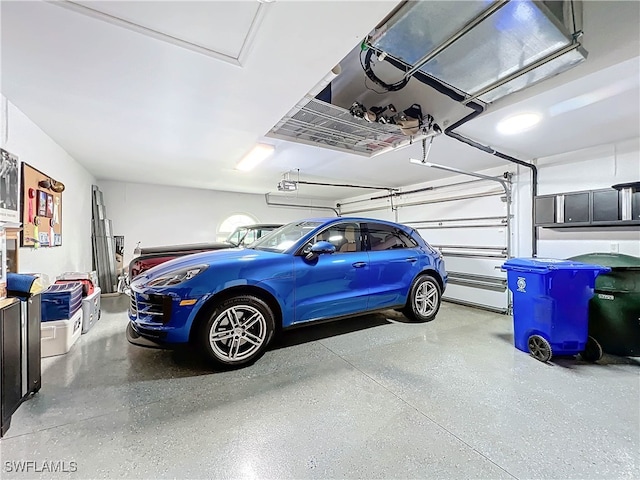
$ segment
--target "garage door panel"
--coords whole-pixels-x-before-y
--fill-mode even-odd
[[[364,211],[360,209],[352,213],[346,208],[341,212],[342,216],[354,216],[370,218],[380,220],[395,221],[395,214],[388,208],[381,210],[368,210]]]
[[[506,260],[505,258],[497,259],[484,259],[472,258],[450,257],[444,255],[445,267],[448,272],[465,272],[471,274],[506,279],[506,272],[501,271],[501,266]]]
[[[395,214],[389,210],[382,211],[373,211],[369,212],[359,213],[357,215],[381,220],[395,221]]]
[[[401,222],[406,222],[430,220],[481,217],[506,215],[506,204],[496,196],[473,199],[468,199],[442,203],[433,203],[425,205],[421,205],[404,207],[399,208],[399,217]]]
[[[482,246],[505,247],[506,228],[502,227],[446,228],[420,228],[420,226],[411,224],[427,242],[435,246],[453,245],[458,246]]]
[[[501,311],[506,312],[508,308],[508,296],[504,292],[481,290],[460,285],[449,284],[446,289],[443,299],[460,303],[487,307]]]

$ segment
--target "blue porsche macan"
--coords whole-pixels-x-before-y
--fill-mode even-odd
[[[242,366],[252,363],[263,354],[277,329],[297,326],[321,320],[333,319],[386,309],[400,309],[411,320],[427,322],[436,317],[447,278],[441,254],[427,244],[415,230],[407,226],[380,220],[341,217],[328,219],[307,219],[288,224],[268,234],[246,248],[235,248],[195,254],[175,259],[150,269],[132,280],[127,338],[132,344],[163,347],[190,342],[198,345],[217,365]]]

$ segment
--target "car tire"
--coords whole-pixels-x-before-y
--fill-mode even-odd
[[[430,322],[435,318],[439,310],[441,302],[441,288],[437,280],[430,275],[425,274],[417,277],[414,281],[409,293],[406,304],[403,310],[404,315],[410,320],[418,322]]]
[[[198,340],[206,356],[217,366],[227,368],[243,367],[252,364],[263,355],[274,334],[275,328],[275,319],[272,310],[262,299],[249,295],[241,295],[227,299],[215,307],[206,321],[202,323]]]

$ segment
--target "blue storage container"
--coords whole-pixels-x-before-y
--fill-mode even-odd
[[[79,282],[71,282],[63,284],[55,284],[50,286],[43,292],[41,297],[42,317],[43,322],[69,319],[82,307],[82,301],[83,285]]]
[[[546,361],[553,355],[573,355],[584,351],[588,341],[588,313],[589,301],[594,294],[595,280],[598,274],[610,271],[608,267],[563,260],[531,258],[513,258],[503,264],[503,269],[507,271],[509,289],[513,294],[514,344],[519,350],[530,353],[539,360]]]

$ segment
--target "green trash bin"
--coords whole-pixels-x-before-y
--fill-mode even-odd
[[[609,253],[593,253],[573,257],[568,260],[592,264],[602,265],[611,267],[611,273],[601,274],[596,278],[595,287],[595,296],[590,300],[589,309],[589,336],[593,337],[606,353],[623,356],[640,356],[640,258],[623,254]]]

